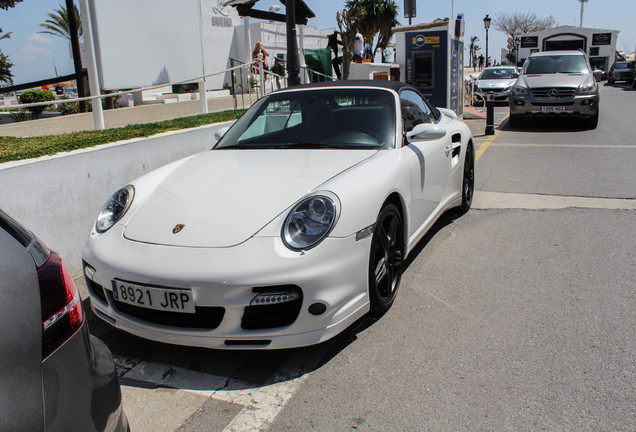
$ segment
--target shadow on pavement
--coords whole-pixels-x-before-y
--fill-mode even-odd
[[[514,128],[510,126],[509,118],[499,126],[499,129],[509,131],[516,132],[555,133],[589,132],[591,130],[587,125],[587,120],[574,117],[565,117],[561,118],[557,117],[538,117],[536,118],[524,118],[520,126]]]

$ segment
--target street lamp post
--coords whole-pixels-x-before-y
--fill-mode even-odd
[[[486,105],[487,111],[486,124],[485,135],[495,135],[494,122],[494,103],[493,92],[489,91],[486,96]],[[488,61],[489,57],[488,50],[488,32],[490,27],[491,19],[488,14],[483,19],[486,32],[486,67],[488,67]]]
[[[488,61],[489,57],[488,52],[488,32],[490,27],[491,19],[488,14],[483,18],[484,25],[486,32],[486,68],[488,65]]]
[[[583,19],[584,7],[584,3],[588,1],[589,0],[579,0],[580,4],[581,2],[580,15],[580,27],[582,27]]]

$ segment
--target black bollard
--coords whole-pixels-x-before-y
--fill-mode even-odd
[[[485,135],[495,135],[494,120],[494,97],[493,92],[488,92],[486,95],[486,101],[487,113],[486,124]]]

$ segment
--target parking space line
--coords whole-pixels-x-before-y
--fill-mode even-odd
[[[495,135],[491,135],[486,138],[482,141],[482,143],[478,149],[477,150],[475,156],[475,162],[477,162],[497,137],[498,133],[499,132],[495,131]]]
[[[620,210],[636,210],[636,199],[626,199],[572,196],[513,193],[481,191],[476,191],[474,197],[473,208],[485,210],[488,209],[519,209],[534,210],[555,209],[578,208]]]
[[[188,420],[208,398],[239,406],[241,411],[222,429],[227,432],[266,430],[273,422],[285,405],[289,402],[310,373],[318,367],[328,348],[323,345],[313,347],[308,347],[299,354],[291,355],[264,384],[251,383],[235,379],[230,376],[221,376],[159,362],[143,361],[134,366],[121,375],[124,380],[136,384],[132,387],[127,388],[128,402],[135,405],[134,414],[130,421],[143,430],[163,431],[174,430],[169,428],[147,429],[140,425],[147,421],[151,421],[152,413],[141,404],[135,403],[135,399],[143,399],[142,395],[164,389],[163,395],[165,399],[179,396],[171,396],[181,394],[189,402],[183,408],[178,420],[180,424],[187,424]]]
[[[572,143],[574,144],[552,143],[553,144],[547,143],[546,144],[540,143],[513,143],[508,142],[504,143],[497,143],[496,146],[499,147],[542,147],[549,148],[547,147],[578,148],[608,149],[636,149],[636,144],[613,145],[591,144],[580,144]]]

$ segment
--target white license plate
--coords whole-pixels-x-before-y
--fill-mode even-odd
[[[191,291],[183,289],[174,289],[153,287],[140,285],[118,280],[112,280],[113,292],[113,296],[117,301],[144,308],[165,311],[189,313],[195,313],[195,307]]]
[[[540,109],[541,112],[564,112],[566,111],[566,107],[564,106],[541,106]]]

